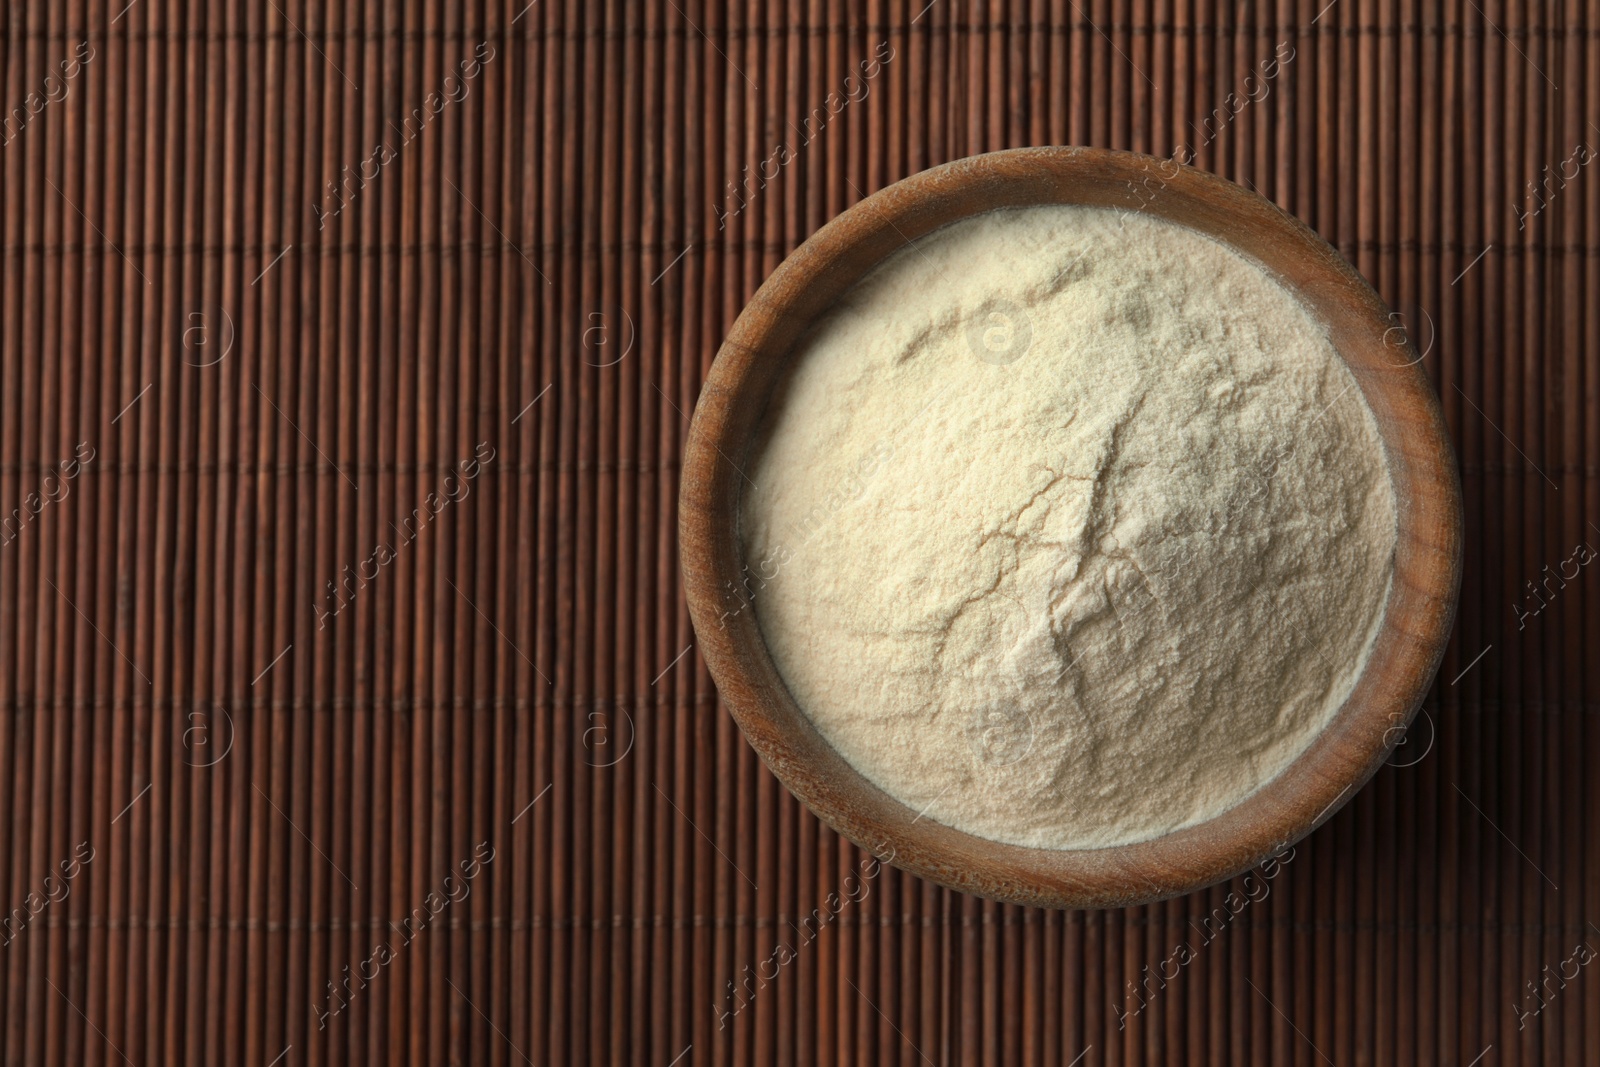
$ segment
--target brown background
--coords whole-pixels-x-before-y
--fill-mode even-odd
[[[1520,1064],[1600,1062],[1600,979],[1576,971],[1575,946],[1600,943],[1597,701],[1595,566],[1533,605],[1522,585],[1600,542],[1597,517],[1600,177],[1573,150],[1600,143],[1600,13],[1593,3],[1107,0],[706,2],[251,3],[67,2],[4,7],[4,126],[0,368],[0,792],[5,1064],[602,1063],[1069,1063]],[[920,168],[982,150],[1070,142],[1167,154],[1182,140],[1200,164],[1270,196],[1330,239],[1407,318],[1440,392],[1462,463],[1468,552],[1458,631],[1425,712],[1397,761],[1301,848],[1256,902],[1204,947],[1195,926],[1227,890],[1111,913],[1049,913],[988,904],[886,870],[807,943],[793,927],[865,860],[799,808],[742,743],[693,650],[674,555],[677,465],[699,381],[742,302],[787,251],[854,200]],[[1188,941],[1199,955],[1119,1030],[1126,983]],[[845,80],[884,40],[894,53],[868,81]],[[1295,53],[1270,79],[1245,82],[1285,41]],[[346,965],[371,977],[330,1002]],[[766,980],[780,943],[797,956]],[[85,37],[93,57],[60,70]]]

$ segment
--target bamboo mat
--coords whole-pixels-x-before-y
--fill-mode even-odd
[[[5,1064],[1143,1064],[1523,1064],[1600,1062],[1600,982],[1583,965],[1600,943],[1600,728],[1600,592],[1576,545],[1600,547],[1597,264],[1600,241],[1600,16],[1589,3],[1134,0],[537,1],[492,3],[65,1],[5,5],[0,310],[0,908],[0,1039]],[[1048,142],[1174,152],[1275,199],[1331,240],[1405,317],[1441,396],[1463,468],[1468,553],[1458,629],[1432,694],[1402,753],[1239,911],[1227,888],[1121,913],[1045,913],[968,898],[867,863],[778,787],[735,731],[695,650],[677,575],[675,499],[687,418],[720,339],[750,293],[792,247],[861,196],[927,166],[981,151]]]

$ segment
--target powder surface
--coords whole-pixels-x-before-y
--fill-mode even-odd
[[[855,287],[806,340],[764,421],[740,507],[748,602],[788,688],[824,737],[867,778],[923,816],[995,841],[1060,850],[1142,841],[1210,819],[1260,789],[1309,745],[1351,691],[1377,632],[1389,589],[1397,529],[1393,491],[1375,422],[1350,372],[1305,308],[1258,265],[1208,237],[1164,220],[1094,208],[1053,206],[994,211],[941,229],[903,250]]]

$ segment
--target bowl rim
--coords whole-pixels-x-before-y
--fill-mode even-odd
[[[1350,799],[1387,759],[1425,698],[1449,642],[1459,589],[1462,549],[1460,479],[1438,400],[1402,327],[1363,277],[1306,224],[1250,190],[1170,159],[1082,146],[1014,149],[968,157],[908,176],[846,208],[788,255],[739,313],[705,378],[685,447],[679,498],[680,563],[691,621],[712,679],[745,737],[778,779],[827,825],[887,863],[951,888],[1025,906],[1112,907],[1152,902],[1213,885],[1279,857]],[[866,779],[825,741],[788,693],[737,583],[749,585],[737,529],[743,463],[783,371],[801,349],[806,327],[890,253],[946,224],[998,208],[1048,203],[1085,204],[1152,213],[1214,237],[1263,266],[1307,306],[1353,374],[1379,426],[1396,499],[1397,537],[1389,598],[1371,652],[1351,692],[1324,729],[1282,772],[1240,803],[1211,819],[1147,841],[1088,850],[1034,849],[981,838],[925,818]]]

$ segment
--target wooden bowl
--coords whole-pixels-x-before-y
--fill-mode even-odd
[[[1399,323],[1358,273],[1309,228],[1268,201],[1214,175],[1151,157],[1089,148],[1028,148],[976,156],[919,173],[866,198],[827,224],[784,261],[741,313],[718,354],[698,402],[685,454],[680,503],[680,536],[686,596],[702,653],[725,700],[748,740],[784,784],[838,833],[903,869],[955,889],[1025,905],[1063,907],[1122,907],[1187,893],[1249,870],[1313,830],[1378,770],[1418,708],[1441,660],[1452,625],[1461,567],[1461,510],[1458,474],[1437,400]],[[725,615],[745,565],[737,526],[743,475],[771,396],[812,323],[887,255],[943,225],[996,208],[1050,203],[1095,205],[1150,213],[1205,233],[1256,260],[1297,295],[1328,330],[1373,411],[1386,450],[1396,495],[1398,530],[1391,594],[1373,651],[1349,698],[1310,747],[1276,778],[1244,801],[1209,821],[1146,842],[1093,850],[1043,850],[994,842],[924,819],[862,776],[823,739],[797,705],[773,663],[752,610]]]

